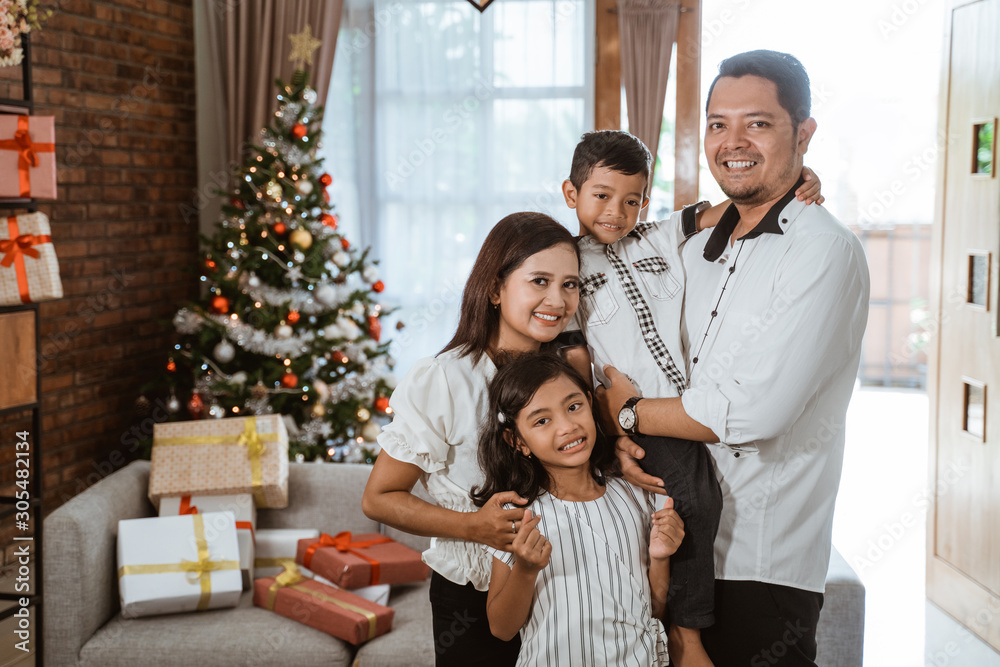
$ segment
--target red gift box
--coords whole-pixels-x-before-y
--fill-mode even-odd
[[[56,199],[56,173],[54,117],[42,117],[19,115],[0,115],[0,198],[33,198]]]
[[[298,542],[296,562],[343,588],[357,588],[380,584],[393,584],[423,581],[428,576],[429,568],[422,562],[420,553],[379,534],[365,534],[353,535],[349,532],[342,532],[332,537],[324,532],[319,539],[303,539]]]
[[[254,604],[353,644],[357,645],[390,631],[394,615],[393,609],[372,602],[353,594],[304,577],[295,567],[287,569],[276,577],[256,579],[254,583]]]

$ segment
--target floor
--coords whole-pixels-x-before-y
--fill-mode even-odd
[[[924,579],[927,464],[927,398],[925,393],[871,389],[856,390],[847,419],[847,445],[842,482],[834,525],[834,544],[860,575],[867,588],[865,663],[871,667],[1000,667],[1000,656],[925,598]],[[32,656],[25,656],[13,648],[11,620],[0,624],[0,667],[27,667],[34,664]],[[0,572],[0,590],[8,583]]]
[[[866,584],[865,664],[874,667],[1000,667],[1000,655],[931,603],[926,601],[924,583],[928,452],[927,401],[926,393],[875,389],[856,390],[848,413],[845,461],[834,524],[834,544]]]

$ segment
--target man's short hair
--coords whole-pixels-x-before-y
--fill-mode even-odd
[[[643,191],[644,198],[648,193],[652,156],[643,142],[633,135],[623,131],[613,130],[602,130],[585,133],[574,151],[569,179],[577,190],[580,190],[595,168],[604,167],[626,175],[642,174],[646,184]]]
[[[811,116],[811,98],[809,77],[801,62],[790,54],[767,50],[756,50],[735,55],[721,62],[719,66],[719,73],[709,89],[706,112],[716,83],[721,77],[731,77],[738,78],[748,75],[757,76],[776,83],[779,104],[788,112],[795,127]]]

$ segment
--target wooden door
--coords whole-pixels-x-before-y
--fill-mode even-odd
[[[928,514],[927,592],[929,599],[1000,651],[1000,404],[1000,279],[1000,189],[998,185],[996,135],[1000,102],[1000,0],[953,0],[947,19],[941,94],[941,125],[936,230],[931,302],[936,303],[937,349],[930,356],[930,481],[932,502]]]

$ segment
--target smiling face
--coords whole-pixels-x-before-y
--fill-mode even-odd
[[[592,236],[603,244],[611,244],[629,233],[635,226],[641,211],[648,201],[643,194],[647,186],[645,174],[639,173],[629,175],[598,165],[592,171],[578,191],[569,179],[563,183],[564,197],[568,207],[576,210],[580,226],[580,234]]]
[[[789,113],[779,103],[777,87],[774,82],[754,75],[737,77],[724,76],[717,80],[708,104],[705,151],[710,170],[725,194],[737,205],[756,206],[770,202],[783,196],[797,181],[802,169],[802,160],[816,126],[810,117],[795,127]]]
[[[541,385],[516,418],[517,431],[519,436],[517,446],[522,454],[535,456],[546,469],[588,467],[592,451],[596,442],[597,432],[589,398],[578,384],[565,375],[560,375]]]
[[[497,336],[492,349],[514,352],[536,351],[542,342],[550,342],[563,330],[575,312],[579,302],[579,265],[575,249],[567,244],[559,244],[530,256],[507,276],[500,288],[491,298],[491,302],[498,307],[500,317]]]

